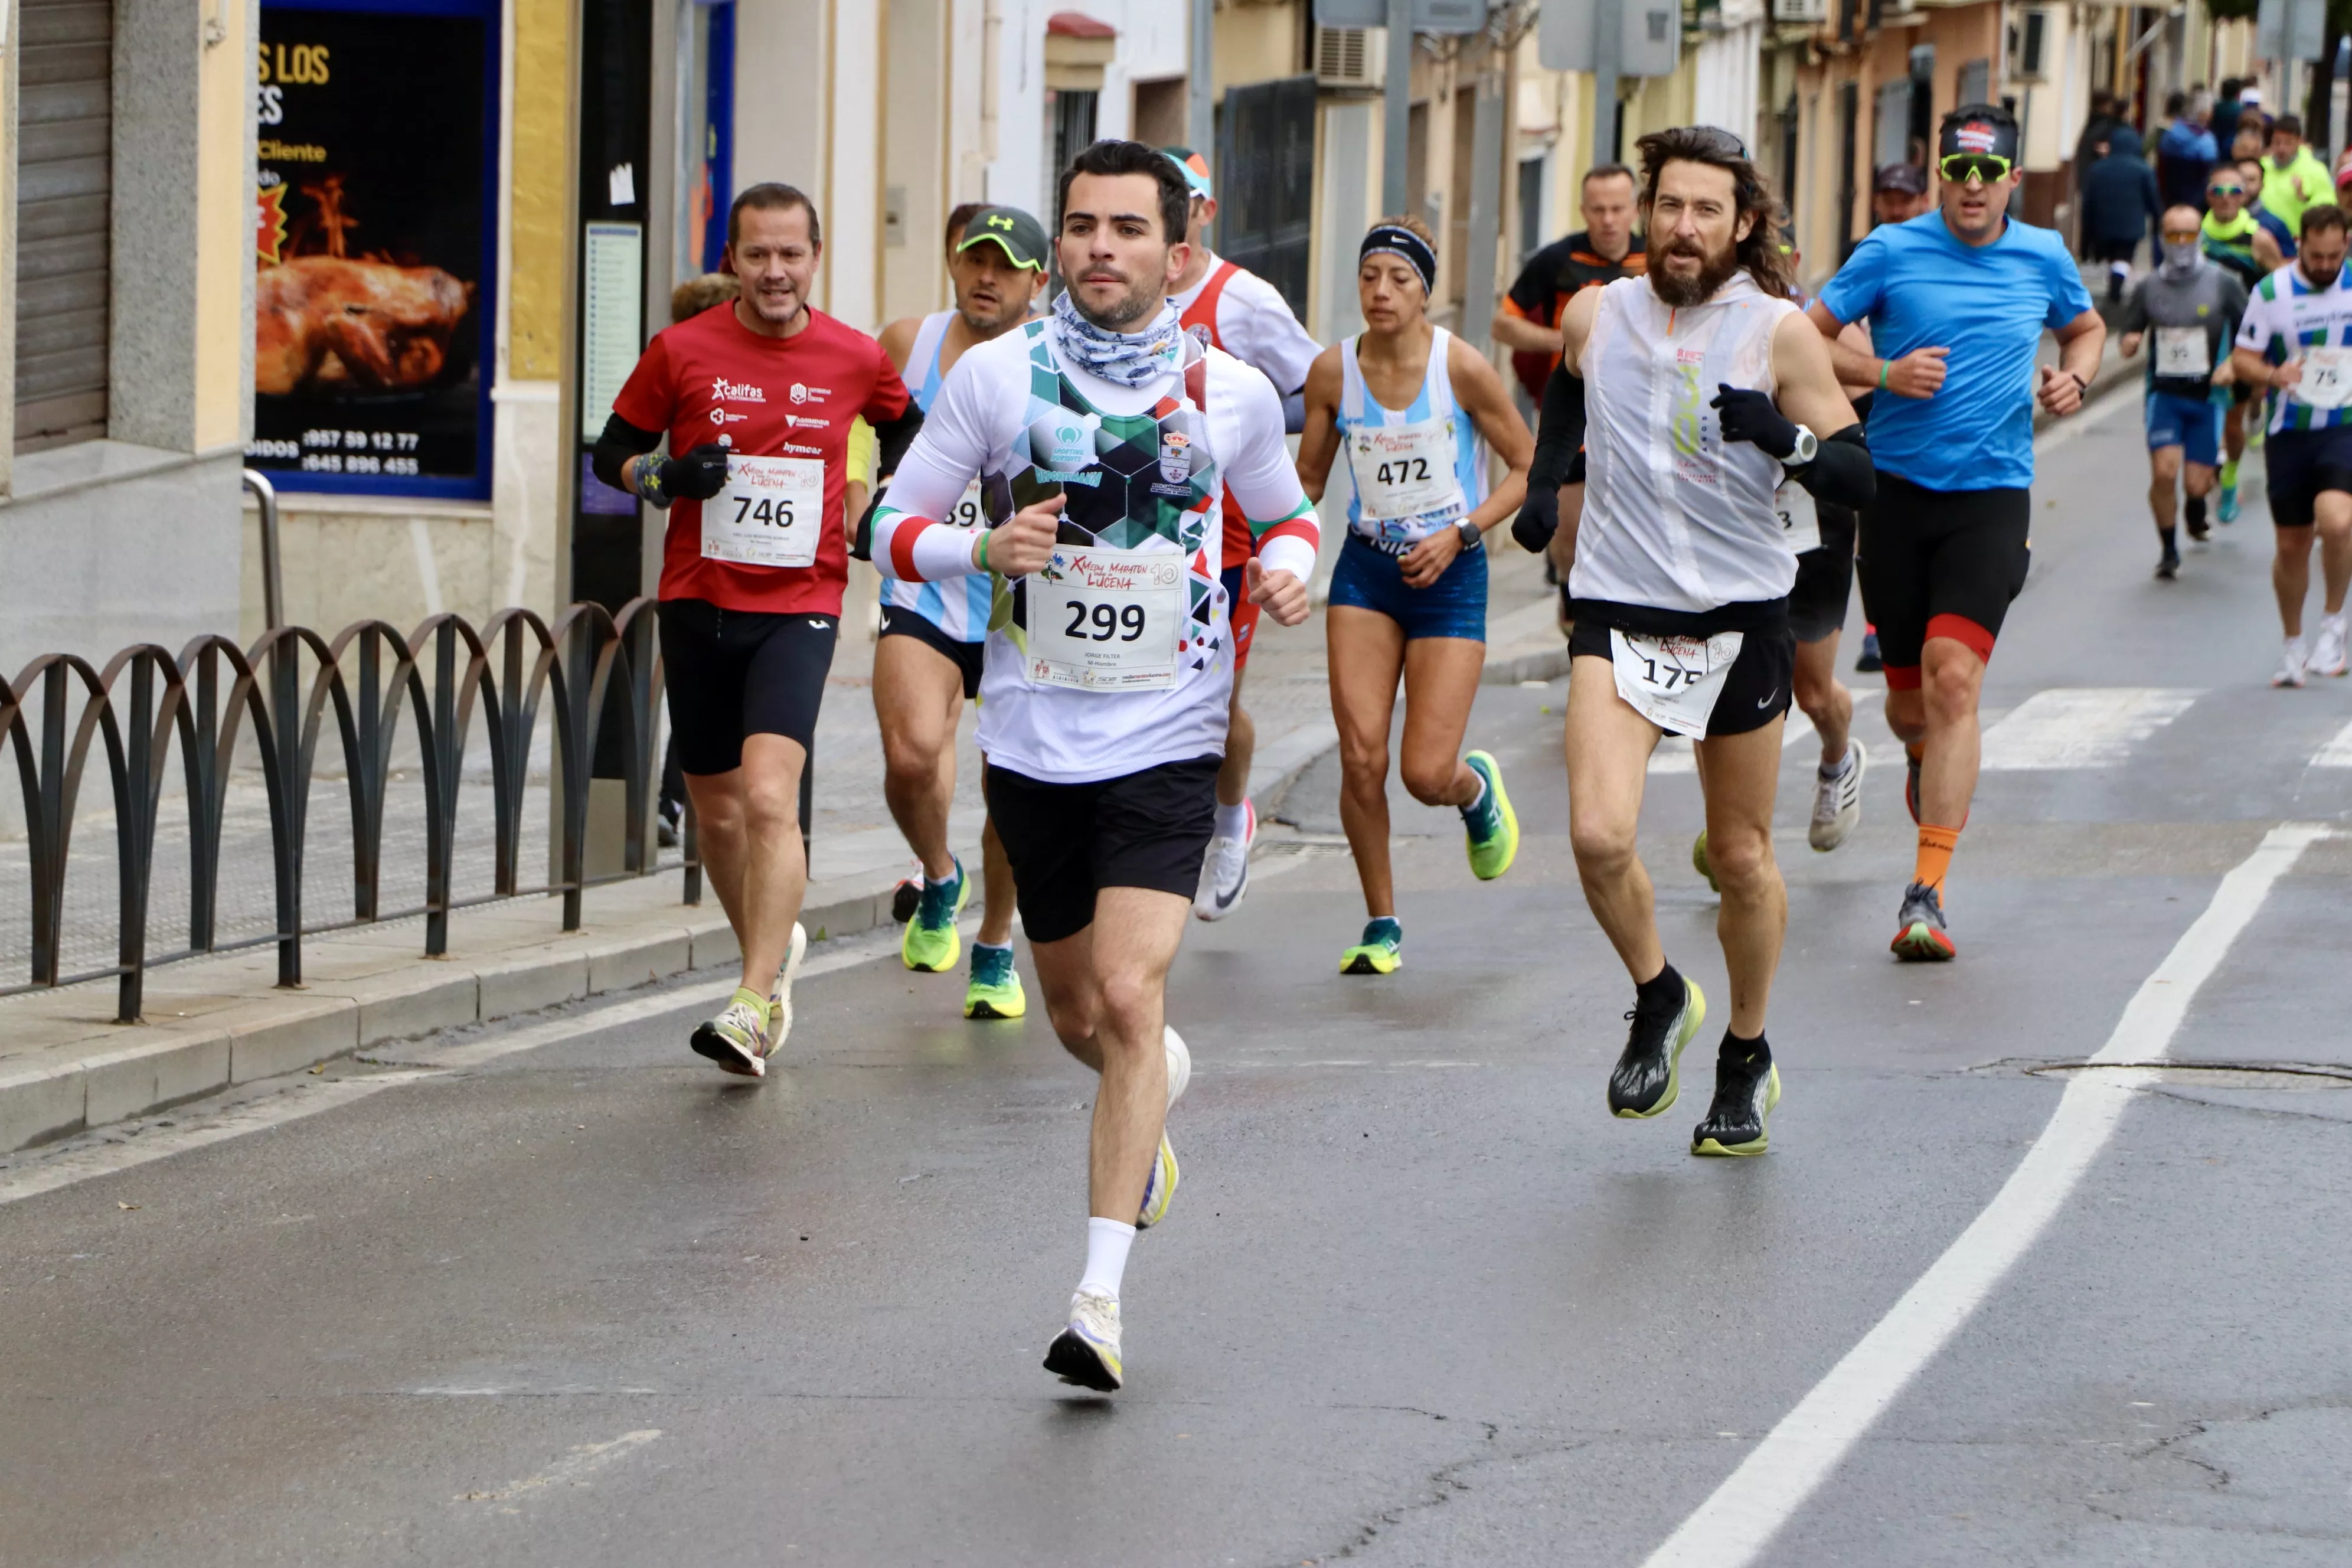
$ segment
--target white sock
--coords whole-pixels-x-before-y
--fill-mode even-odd
[[[1853,764],[1853,751],[1850,741],[1849,746],[1836,763],[1821,765],[1819,769],[1820,776],[1824,779],[1841,778]]]
[[[1087,1261],[1078,1289],[1102,1294],[1115,1300],[1118,1299],[1124,1268],[1138,1228],[1133,1225],[1101,1217],[1089,1217],[1088,1229]]]
[[[1457,808],[1465,816],[1478,811],[1486,803],[1488,794],[1488,786],[1483,774],[1476,774],[1474,770],[1474,776],[1478,778],[1479,791],[1473,800]]]
[[[1243,803],[1230,805],[1220,804],[1217,808],[1214,830],[1215,837],[1240,839],[1245,835],[1248,826],[1249,805],[1246,800]]]
[[[941,878],[932,878],[926,872],[924,876],[925,884],[934,887],[945,887],[952,885],[956,878],[956,874],[952,869],[949,876]]]

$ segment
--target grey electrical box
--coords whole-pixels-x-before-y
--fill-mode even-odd
[[[2258,58],[2284,61],[2318,61],[2325,50],[2326,0],[2259,0],[2255,53]]]
[[[1678,0],[1613,0],[1620,7],[1618,74],[1622,77],[1670,77],[1678,66],[1681,45],[1681,12]],[[1594,45],[1599,5],[1612,0],[1543,0],[1538,26],[1538,59],[1545,70],[1591,71],[1595,68]]]

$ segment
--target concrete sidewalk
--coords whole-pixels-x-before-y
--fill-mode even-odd
[[[278,989],[274,945],[150,969],[142,1023],[114,1024],[115,985],[102,981],[0,1000],[0,1152],[40,1142],[439,1028],[508,1018],[706,969],[717,979],[740,952],[715,899],[684,906],[678,869],[589,889],[583,931],[562,932],[559,900],[524,897],[453,913],[447,958],[425,959],[421,917],[385,922],[304,942],[304,987]],[[802,921],[818,942],[870,931],[888,922],[892,890],[912,862],[880,799],[880,749],[870,704],[871,644],[851,639],[841,647],[820,730],[814,871]],[[1338,740],[1328,710],[1321,610],[1292,631],[1264,623],[1244,688],[1259,734],[1250,793],[1266,809]],[[1490,663],[1527,679],[1548,657],[1564,669],[1565,655],[1538,562],[1504,541],[1497,543],[1490,592]],[[970,710],[966,713],[950,838],[975,871],[982,810]]]

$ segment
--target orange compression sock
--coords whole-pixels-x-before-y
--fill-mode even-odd
[[[1941,892],[1961,829],[1923,824],[1919,825],[1914,881]]]

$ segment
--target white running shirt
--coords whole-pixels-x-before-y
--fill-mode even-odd
[[[1217,471],[1198,550],[1187,563],[1187,582],[1201,595],[1194,639],[1213,656],[1183,659],[1174,686],[1160,690],[1108,692],[1031,684],[1024,654],[1006,626],[992,626],[986,640],[977,742],[992,763],[1045,782],[1082,783],[1120,776],[1160,764],[1223,753],[1233,672],[1229,609],[1222,589],[1223,505],[1229,493],[1251,518],[1281,520],[1260,539],[1266,570],[1289,570],[1305,582],[1312,572],[1318,529],[1286,444],[1279,400],[1264,374],[1219,350],[1204,348],[1206,383],[1205,446]],[[1026,328],[968,350],[945,381],[916,440],[899,465],[874,529],[874,558],[917,578],[969,573],[968,533],[937,523],[976,474],[1013,475],[1032,470],[1032,349],[1040,339]],[[1183,395],[1181,377],[1129,390],[1064,363],[1058,367],[1078,394],[1104,416],[1137,416]],[[1180,552],[1173,542],[1147,546]]]
[[[1702,305],[1676,310],[1660,300],[1646,277],[1622,279],[1605,286],[1580,363],[1587,402],[1587,487],[1570,589],[1572,597],[1702,615],[1732,605],[1785,598],[1793,584],[1797,563],[1784,539],[1773,500],[1784,472],[1780,463],[1750,442],[1725,442],[1712,402],[1721,384],[1773,394],[1771,334],[1796,306],[1768,295],[1742,269]]]
[[[1236,268],[1226,279],[1216,301],[1214,325],[1218,347],[1266,375],[1279,395],[1286,395],[1302,388],[1320,348],[1292,313],[1286,300],[1274,286],[1246,268]],[[1186,315],[1217,277],[1223,259],[1212,255],[1209,271],[1189,289],[1168,296],[1180,317]]]

